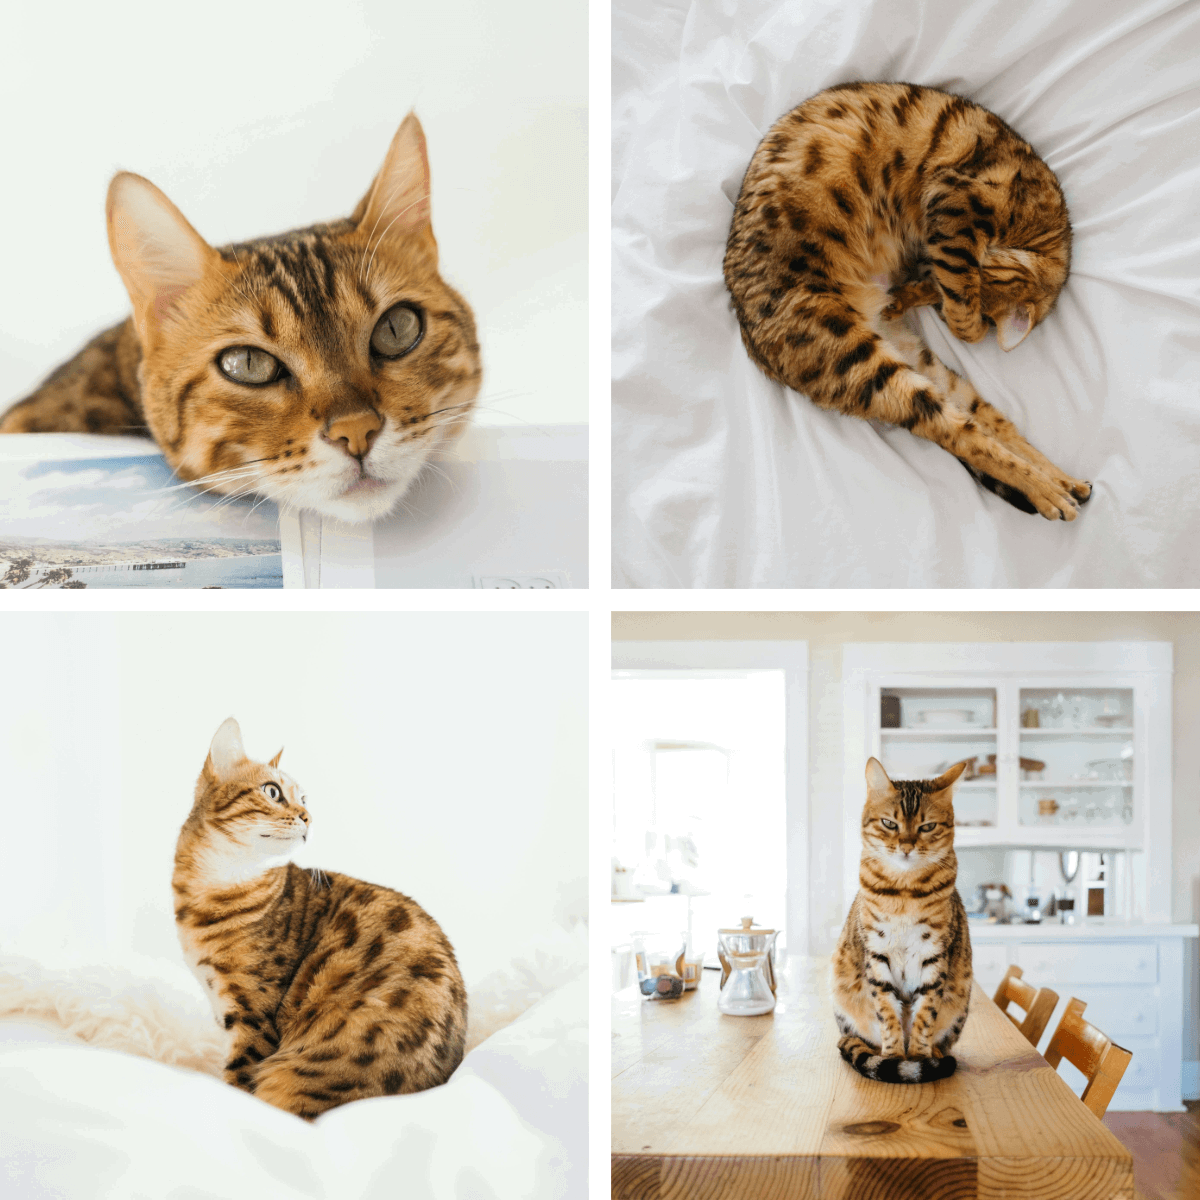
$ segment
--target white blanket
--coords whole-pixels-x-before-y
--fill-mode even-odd
[[[614,0],[613,414],[614,584],[633,587],[1179,587],[1200,585],[1200,221],[1199,5],[1191,0],[706,0]],[[999,114],[1031,142],[1064,186],[1075,231],[1073,271],[1055,312],[1008,356],[992,338],[973,346],[954,341],[930,308],[919,317],[929,344],[1063,469],[1096,485],[1093,499],[1070,525],[1027,515],[979,488],[950,454],[901,430],[820,411],[803,397],[767,380],[747,359],[722,280],[723,249],[742,176],[760,137],[782,113],[826,86],[850,80],[904,80],[957,91]]]
[[[0,1020],[0,1193],[13,1200],[37,1197],[76,1198],[104,1196],[107,1200],[204,1200],[210,1198],[319,1200],[555,1200],[587,1194],[587,989],[585,976],[560,988],[471,1052],[447,1085],[422,1093],[360,1101],[333,1110],[309,1124],[208,1076],[126,1054],[81,1045],[61,1032],[30,1021]]]

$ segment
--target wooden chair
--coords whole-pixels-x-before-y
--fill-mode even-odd
[[[1048,1064],[1056,1070],[1063,1056],[1087,1077],[1088,1081],[1081,1098],[1086,1106],[1098,1117],[1102,1117],[1132,1058],[1132,1053],[1114,1043],[1098,1029],[1082,1018],[1087,1003],[1071,997],[1044,1055]]]
[[[1018,966],[1012,965],[1007,970],[994,995],[994,1002],[1009,1018],[1021,1033],[1035,1048],[1040,1039],[1058,1001],[1058,994],[1047,988],[1036,989],[1022,980],[1023,970]],[[1007,1009],[1008,1002],[1015,1002],[1026,1014],[1024,1020],[1019,1022]]]

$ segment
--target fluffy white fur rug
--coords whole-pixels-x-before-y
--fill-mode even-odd
[[[33,1020],[88,1043],[219,1076],[226,1041],[197,982],[183,964],[129,954],[105,964],[77,962],[51,967],[27,956],[0,953],[0,1016]],[[469,1007],[467,1052],[510,1023],[547,994],[579,975],[587,966],[587,926],[578,923],[569,931],[557,926],[511,961],[509,966],[467,986]]]

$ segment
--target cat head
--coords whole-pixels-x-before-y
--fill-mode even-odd
[[[952,786],[966,768],[966,762],[957,763],[934,780],[892,781],[878,760],[871,757],[866,766],[867,796],[862,817],[863,854],[870,854],[893,870],[908,870],[940,860],[953,848],[954,826]]]
[[[293,779],[279,769],[282,750],[267,763],[259,763],[245,756],[239,724],[230,716],[217,730],[195,788],[195,801],[190,820],[197,822],[205,835],[202,849],[196,853],[206,861],[198,863],[202,875],[211,880],[232,881],[249,878],[298,848],[306,840],[310,822],[303,791]]]
[[[996,327],[998,342],[1003,350],[1012,351],[1052,310],[1069,274],[1071,233],[1065,201],[1054,174],[1038,159],[1024,159],[999,190],[1007,199],[992,217],[1002,231],[1005,244],[989,246],[980,263],[981,309],[986,319]]]
[[[1054,306],[1066,276],[1065,266],[1033,251],[998,248],[987,251],[981,266],[981,310],[989,322],[995,326],[998,344],[1006,351],[1011,351],[1047,316]]]
[[[399,128],[373,184],[348,218],[234,245],[211,248],[159,188],[138,175],[120,172],[110,185],[106,207],[110,250],[131,300],[142,352],[139,374],[146,422],[178,476],[208,490],[237,495],[257,493],[291,508],[309,508],[353,523],[375,519],[391,511],[433,453],[463,432],[481,382],[479,351],[471,309],[438,274],[438,252],[430,221],[429,173],[424,134],[411,112]]]

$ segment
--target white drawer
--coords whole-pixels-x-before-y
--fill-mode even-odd
[[[1008,967],[1008,955],[1007,946],[993,943],[972,946],[972,960],[973,972],[983,988],[991,994]]]
[[[1152,984],[1158,981],[1157,946],[1154,942],[1114,942],[1044,943],[1021,943],[1016,948],[1016,960],[1023,969],[1025,981],[1036,987],[1064,984]]]
[[[1113,1040],[1125,1046],[1127,1039],[1157,1037],[1160,1001],[1152,988],[1122,987],[1094,987],[1080,989],[1071,993],[1087,1004],[1083,1017]]]

